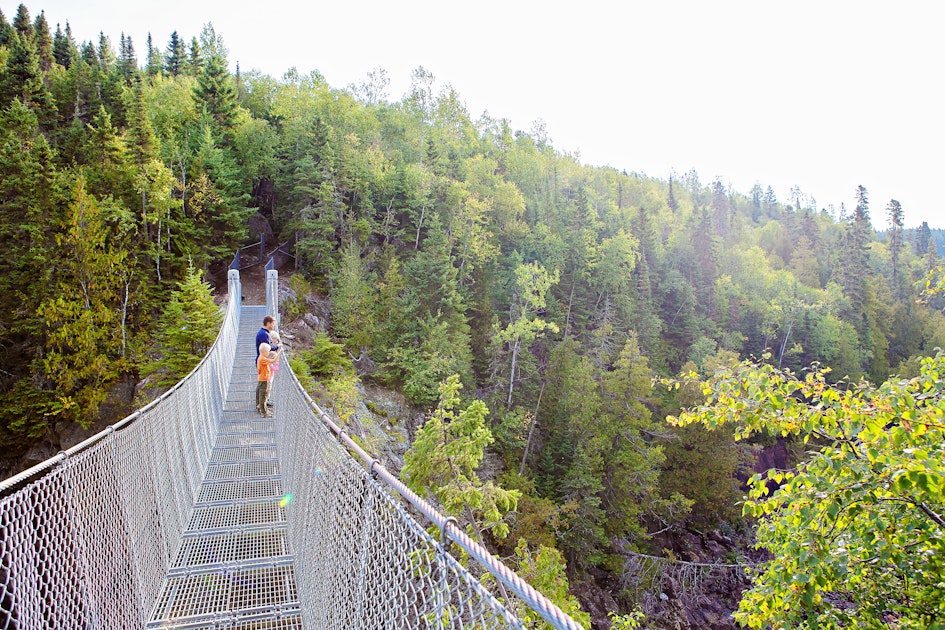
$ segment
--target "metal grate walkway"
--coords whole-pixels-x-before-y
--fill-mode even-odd
[[[274,420],[255,413],[256,368],[254,339],[267,308],[263,306],[243,306],[232,374],[213,449],[188,524],[147,628],[151,629],[224,630],[291,630],[303,628],[293,561],[287,538],[285,504],[279,461],[276,454]]]

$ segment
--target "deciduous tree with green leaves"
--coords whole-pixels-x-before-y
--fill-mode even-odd
[[[770,559],[743,598],[735,619],[752,628],[931,628],[945,625],[945,599],[942,595],[945,578],[945,354],[923,359],[919,376],[906,380],[888,380],[877,388],[865,382],[834,385],[827,382],[827,370],[815,367],[802,377],[770,365],[745,362],[732,369],[722,370],[703,384],[706,403],[669,420],[681,426],[699,422],[711,428],[732,424],[737,440],[760,434],[791,436],[807,445],[809,450],[795,471],[772,470],[752,477],[743,513],[758,520],[757,544],[771,553]]]
[[[495,339],[507,349],[509,365],[509,385],[505,411],[511,410],[515,382],[517,381],[519,354],[526,349],[546,330],[558,332],[558,326],[552,322],[547,322],[537,316],[540,310],[544,309],[546,304],[546,295],[550,287],[558,282],[559,274],[556,270],[550,273],[543,266],[536,262],[519,265],[515,270],[516,291],[514,300],[509,313],[509,324],[503,329],[496,332]]]

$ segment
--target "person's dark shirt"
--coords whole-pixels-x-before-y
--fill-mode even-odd
[[[257,361],[260,353],[259,348],[262,343],[270,343],[269,331],[264,327],[257,332],[256,339],[256,356]]]

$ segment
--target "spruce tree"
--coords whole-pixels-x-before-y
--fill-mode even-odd
[[[7,107],[15,98],[34,110],[42,125],[56,116],[53,100],[43,80],[39,65],[39,61],[32,38],[26,37],[16,31],[12,37],[12,43],[6,65],[0,72],[0,107]]]
[[[143,375],[157,374],[157,386],[162,387],[171,386],[189,373],[209,350],[215,340],[223,316],[213,299],[211,286],[203,280],[201,272],[191,264],[187,269],[185,277],[179,284],[177,290],[173,291],[161,315],[156,334],[157,345],[160,356],[143,369]]]
[[[896,199],[889,200],[886,210],[890,224],[889,237],[889,245],[892,269],[892,276],[891,280],[894,298],[903,299],[903,290],[900,279],[900,258],[903,242],[903,211],[900,203]]]
[[[464,526],[469,527],[480,544],[484,543],[482,532],[487,529],[498,539],[506,538],[510,530],[504,516],[515,511],[521,494],[519,490],[505,490],[491,481],[481,480],[477,471],[483,461],[486,447],[495,440],[486,422],[489,410],[481,400],[472,401],[463,411],[459,409],[461,384],[458,375],[451,375],[439,387],[439,403],[429,419],[418,431],[412,446],[405,456],[404,477],[410,488],[422,496],[436,499],[450,515],[457,517]]]
[[[194,97],[198,105],[211,117],[220,131],[226,134],[234,126],[238,106],[236,98],[236,92],[226,68],[226,59],[215,53],[207,59],[197,77],[197,84],[194,88]]]
[[[189,47],[189,55],[185,64],[186,73],[192,76],[197,76],[201,70],[202,66],[202,52],[197,37],[192,37]]]
[[[57,209],[63,205],[57,193],[58,182],[53,153],[39,128],[35,112],[15,99],[12,104],[0,110],[0,191],[0,240],[5,244],[6,254],[0,258],[0,343],[6,364],[0,375],[0,445],[5,453],[14,454],[26,448],[32,440],[43,436],[46,430],[49,394],[36,389],[33,383],[40,382],[42,350],[44,343],[42,320],[37,316],[37,306],[50,295],[49,279],[54,241],[51,226],[58,223]]]
[[[19,35],[29,40],[32,40],[34,32],[32,22],[30,18],[28,10],[24,4],[20,4],[12,23],[14,28]]]
[[[6,18],[1,9],[0,11],[0,46],[7,46],[10,37],[14,29],[6,19]]]
[[[183,72],[186,62],[187,54],[186,45],[180,38],[176,30],[172,34],[166,50],[164,67],[168,74],[175,77],[179,75]]]
[[[147,76],[152,77],[160,75],[163,73],[163,59],[162,61],[160,50],[153,45],[151,35],[149,31],[147,39],[147,53],[146,72]]]
[[[67,21],[65,33],[63,32],[58,24],[53,40],[53,55],[56,62],[68,70],[74,61],[78,56],[78,51],[74,39],[72,38],[71,29]]]
[[[103,71],[108,72],[115,62],[115,55],[110,43],[110,39],[102,32],[100,32],[98,45],[96,50],[98,59],[99,66]]]
[[[33,26],[34,32],[34,39],[39,62],[40,70],[45,73],[50,70],[54,61],[53,48],[53,40],[43,11],[36,18]]]
[[[125,36],[122,32],[120,42],[120,49],[118,61],[118,69],[126,84],[130,85],[132,81],[138,72],[138,67],[136,54],[131,37]]]
[[[77,422],[86,428],[94,421],[110,387],[126,366],[121,363],[122,344],[120,318],[120,278],[116,271],[124,267],[127,252],[114,246],[109,223],[116,213],[105,207],[85,189],[84,177],[80,176],[74,185],[73,196],[57,236],[56,258],[59,262],[54,271],[54,293],[37,308],[37,315],[42,318],[47,337],[43,366],[45,375],[56,388],[56,402],[50,410],[55,416]]]

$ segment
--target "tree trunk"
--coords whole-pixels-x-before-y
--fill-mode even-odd
[[[537,417],[541,400],[546,383],[542,383],[534,415],[530,424],[519,472],[520,477],[524,474],[524,469],[534,428],[537,424]]]
[[[514,387],[516,365],[520,342],[520,338],[516,337],[513,345],[511,367],[509,391],[507,401],[507,414],[511,407]]]

